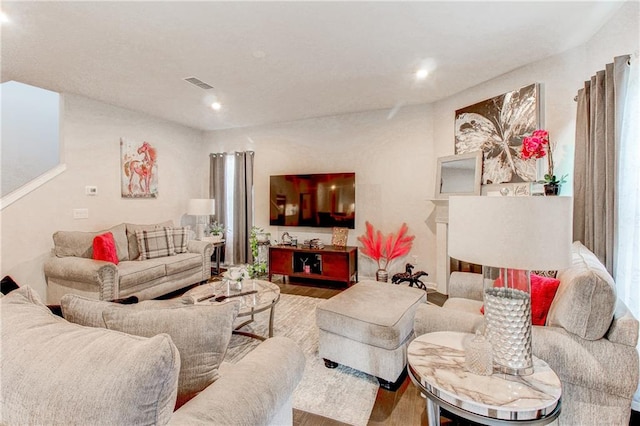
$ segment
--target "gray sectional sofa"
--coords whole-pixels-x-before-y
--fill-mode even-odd
[[[2,382],[0,389],[0,425],[48,424],[54,425],[291,425],[293,420],[292,395],[302,377],[306,358],[294,341],[284,337],[273,337],[262,343],[234,365],[223,362],[238,309],[237,301],[216,305],[184,305],[180,299],[145,301],[135,305],[119,305],[73,295],[63,297],[62,310],[65,318],[54,315],[28,285],[0,297],[2,355],[0,359]]]
[[[574,242],[572,249],[572,266],[558,272],[559,286],[550,308],[545,326],[533,326],[532,335],[533,355],[546,361],[560,378],[562,385],[562,410],[559,420],[560,425],[629,425],[631,400],[638,384],[639,372],[639,363],[637,350],[639,323],[621,300],[617,298],[614,280],[594,254],[579,242]],[[472,333],[484,326],[484,318],[481,312],[483,287],[481,274],[453,273],[450,280],[449,298],[442,307],[421,305],[416,312],[414,330],[417,335],[438,331],[458,331]]]
[[[60,231],[53,234],[54,247],[52,255],[44,264],[44,272],[47,284],[47,304],[59,304],[63,294],[71,293],[101,300],[111,300],[135,295],[141,300],[154,298],[185,287],[192,284],[208,280],[211,275],[211,257],[214,247],[209,243],[202,241],[188,241],[185,252],[163,257],[141,260],[136,231],[148,231],[174,227],[172,220],[160,223],[145,225],[122,223],[107,230],[96,232]],[[93,259],[93,237],[108,231],[113,233],[119,264]]]

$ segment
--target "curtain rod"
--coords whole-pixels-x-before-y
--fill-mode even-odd
[[[638,52],[634,52],[634,53],[627,55],[629,56],[627,60],[627,65],[631,66],[631,60],[632,58],[637,59],[637,58],[639,54]],[[576,102],[578,101],[578,96],[577,95],[573,97],[574,102]]]

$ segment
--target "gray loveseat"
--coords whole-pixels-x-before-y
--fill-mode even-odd
[[[631,400],[638,385],[639,365],[637,348],[639,323],[622,301],[617,298],[613,279],[595,255],[579,242],[575,242],[572,247],[572,267],[558,272],[560,284],[550,308],[545,326],[533,326],[532,337],[533,355],[546,361],[560,378],[562,385],[562,407],[560,425],[629,425]],[[416,335],[437,331],[459,331],[471,333],[484,327],[484,318],[480,311],[482,304],[482,274],[452,273],[449,287],[449,298],[442,307],[432,305],[419,307],[416,313],[414,328]]]
[[[235,364],[222,363],[238,310],[237,301],[216,305],[185,305],[179,300],[148,301],[124,306],[68,294],[63,299],[62,308],[65,319],[51,313],[30,287],[26,285],[0,298],[1,335],[2,349],[0,360],[0,424],[9,426],[30,424],[53,425],[187,425],[204,424],[227,425],[292,425],[292,395],[304,372],[305,356],[295,342],[285,337],[273,337],[262,343]]]
[[[173,228],[173,221],[167,221],[158,224],[142,225],[123,223],[104,231],[94,232],[60,231],[53,234],[54,247],[52,255],[44,264],[44,272],[47,284],[47,303],[52,304],[59,304],[63,295],[69,293],[81,295],[100,300],[111,300],[135,295],[141,300],[154,298],[202,281],[208,280],[211,275],[211,257],[214,247],[209,243],[202,241],[188,241],[184,252],[169,256],[141,260],[136,231],[150,231],[166,228]],[[113,233],[119,264],[93,259],[93,237],[108,231]]]

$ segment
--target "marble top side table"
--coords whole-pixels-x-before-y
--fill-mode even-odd
[[[408,347],[408,368],[411,379],[427,399],[429,426],[440,425],[440,411],[441,407],[468,420],[489,425],[521,424],[528,425],[542,425],[550,423],[556,419],[560,413],[561,382],[546,362],[533,356],[534,374],[527,376],[514,376],[498,373],[488,376],[481,376],[466,371],[464,346],[467,339],[473,339],[472,334],[453,332],[434,332],[417,337]]]

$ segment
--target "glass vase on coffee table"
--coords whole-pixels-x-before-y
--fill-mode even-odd
[[[457,259],[483,265],[485,333],[492,346],[494,371],[515,375],[527,375],[532,373],[530,270],[561,269],[570,266],[572,229],[571,215],[572,199],[568,197],[519,197],[455,196],[449,198],[449,255]]]

